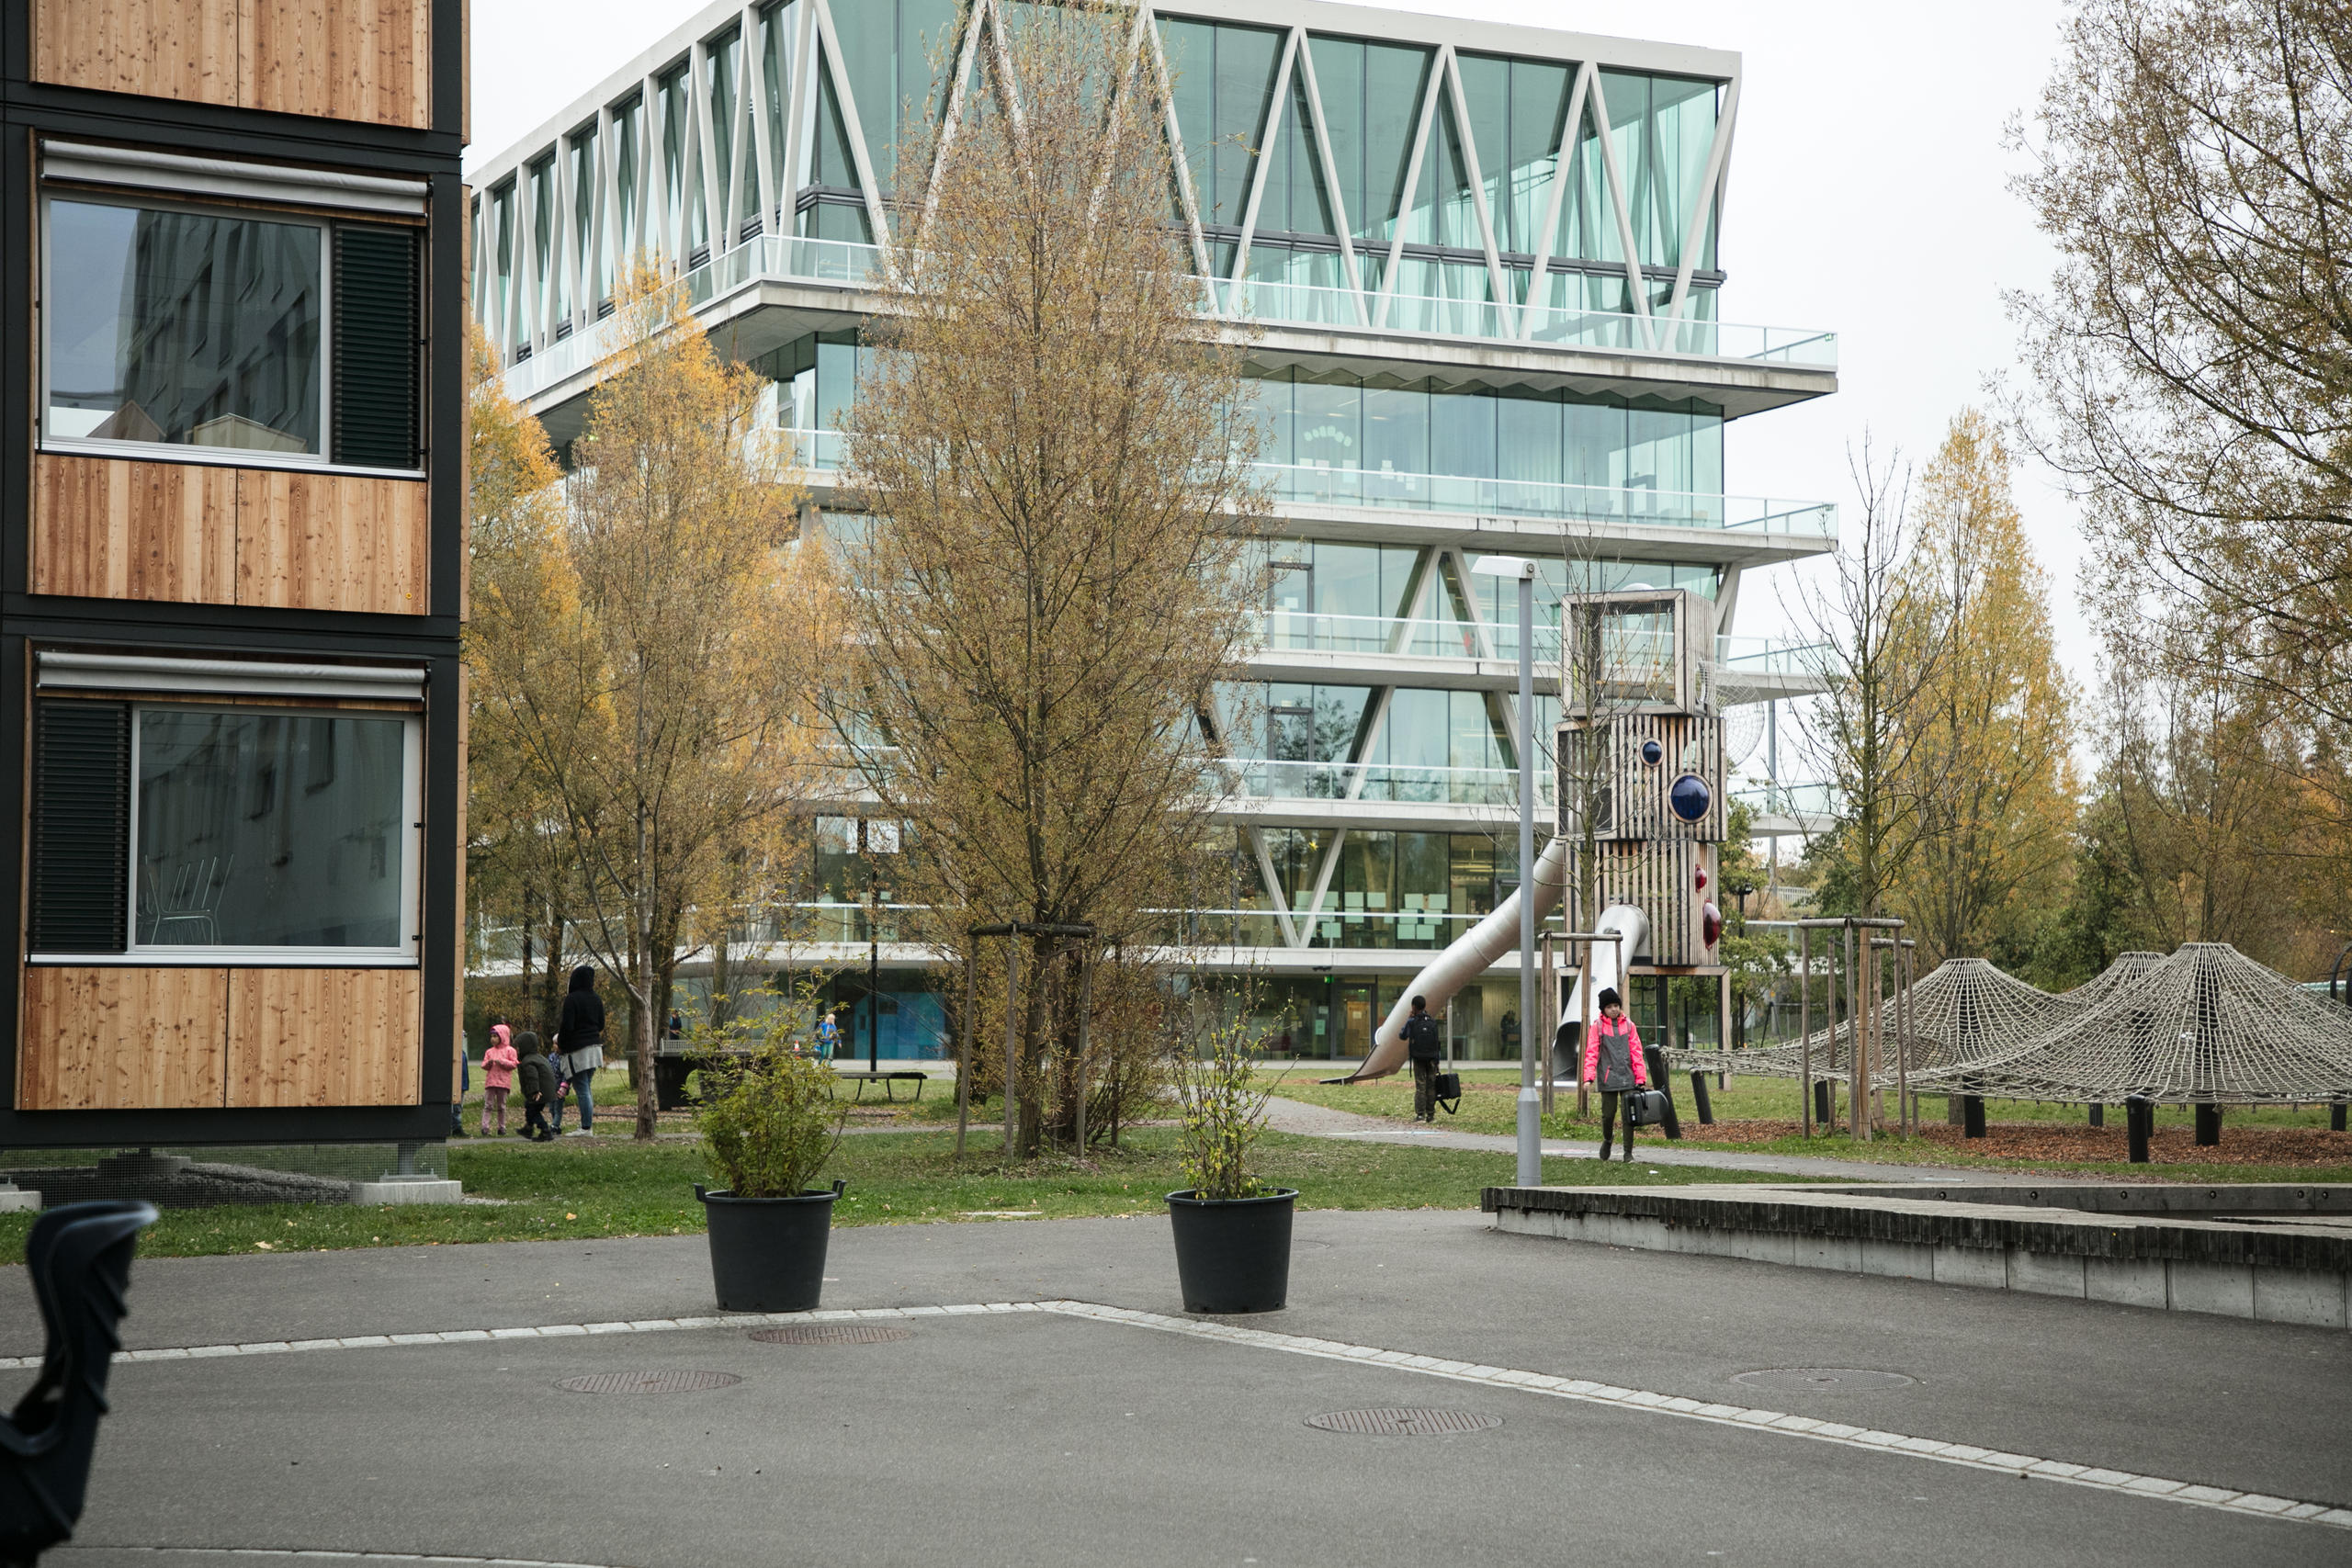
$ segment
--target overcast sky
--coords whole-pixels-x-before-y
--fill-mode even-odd
[[[1746,79],[1722,236],[1724,321],[1836,330],[1841,339],[1840,392],[1834,397],[1734,423],[1727,436],[1727,489],[1738,494],[1853,502],[1847,456],[1867,429],[1874,445],[1924,463],[1956,410],[1984,398],[1984,380],[2015,363],[2015,336],[1999,302],[2002,289],[2042,285],[2053,257],[2006,184],[2018,161],[2002,149],[2004,122],[2032,108],[2057,50],[2060,0],[1984,0],[1966,7],[1897,6],[1855,0],[1678,0],[1670,5],[1600,0],[1535,5],[1521,0],[1426,0],[1392,8],[1690,43],[1743,53]],[[701,7],[681,0],[474,0],[474,134],[481,152],[500,152]],[[2059,649],[2077,680],[2088,684],[2093,650],[2075,605],[2077,549],[2074,508],[2046,476],[2030,468],[2018,474],[2017,491],[2036,549],[2052,575]],[[1785,626],[1772,572],[1744,590],[1737,629],[1758,633]]]

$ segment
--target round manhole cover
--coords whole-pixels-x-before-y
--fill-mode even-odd
[[[559,1381],[557,1386],[567,1391],[592,1393],[649,1393],[703,1391],[738,1384],[743,1380],[735,1374],[705,1371],[639,1371],[582,1375]]]
[[[1736,1375],[1731,1381],[1748,1386],[1785,1390],[1805,1390],[1829,1392],[1854,1392],[1889,1389],[1914,1384],[1917,1380],[1903,1374],[1880,1371],[1850,1369],[1766,1369]]]
[[[749,1337],[757,1342],[785,1345],[839,1345],[881,1343],[910,1339],[913,1335],[904,1328],[878,1324],[836,1324],[796,1325],[752,1331]]]
[[[1422,1408],[1378,1408],[1333,1412],[1308,1417],[1305,1424],[1322,1430],[1351,1435],[1430,1437],[1467,1434],[1502,1426],[1498,1417],[1462,1410]]]

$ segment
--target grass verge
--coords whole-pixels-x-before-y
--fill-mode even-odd
[[[691,1183],[709,1180],[699,1146],[682,1143],[644,1144],[601,1137],[542,1145],[479,1142],[452,1145],[449,1168],[469,1195],[501,1202],[389,1207],[276,1205],[168,1211],[140,1245],[143,1256],[200,1256],[526,1240],[699,1234],[705,1225]],[[990,1211],[1035,1211],[1046,1218],[1164,1213],[1164,1194],[1182,1186],[1174,1131],[1145,1128],[1130,1134],[1125,1146],[1083,1163],[1061,1157],[1008,1165],[993,1149],[956,1159],[951,1138],[933,1133],[882,1134],[845,1138],[827,1175],[849,1183],[834,1222],[842,1225],[960,1222]],[[1512,1181],[1512,1156],[1337,1141],[1269,1133],[1261,1146],[1267,1179],[1299,1189],[1303,1209],[1475,1208],[1481,1188]],[[1561,1185],[1668,1185],[1757,1179],[1740,1173],[1600,1164],[1589,1159],[1546,1161],[1545,1180]],[[0,1215],[0,1261],[20,1262],[30,1215]]]
[[[2134,1166],[2126,1160],[2121,1111],[2112,1107],[2104,1130],[2086,1127],[2083,1108],[2027,1101],[1988,1100],[1989,1139],[1963,1144],[1944,1125],[1945,1100],[1922,1098],[1922,1135],[1856,1141],[1843,1133],[1806,1139],[1793,1128],[1797,1086],[1781,1080],[1731,1078],[1723,1089],[1709,1089],[1718,1126],[1698,1124],[1689,1080],[1679,1076],[1672,1086],[1683,1129],[1682,1147],[1892,1164],[2191,1182],[2352,1184],[2352,1134],[2329,1134],[2325,1107],[2228,1107],[2222,1151],[2199,1150],[2189,1139],[2193,1115],[2188,1108],[2160,1107],[2152,1164]],[[1325,1086],[1294,1075],[1282,1079],[1277,1091],[1283,1098],[1405,1123],[1412,1120],[1412,1087],[1403,1076],[1358,1085]],[[1440,1114],[1440,1125],[1455,1131],[1509,1135],[1515,1131],[1517,1074],[1500,1071],[1466,1075],[1459,1115]],[[1598,1139],[1598,1111],[1581,1120],[1575,1115],[1573,1090],[1562,1090],[1544,1127],[1547,1137]]]

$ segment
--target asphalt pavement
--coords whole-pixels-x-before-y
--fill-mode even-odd
[[[848,1228],[833,1235],[826,1306],[881,1309],[1070,1300],[1162,1315],[1147,1323],[1032,1311],[903,1317],[879,1343],[769,1345],[714,1315],[703,1237],[514,1244],[140,1262],[126,1338],[132,1348],[251,1347],[247,1353],[118,1363],[91,1501],[76,1545],[51,1560],[74,1568],[221,1568],[293,1551],[655,1568],[784,1564],[1846,1563],[2334,1563],[2352,1559],[2352,1531],[1732,1424],[1704,1412],[1754,1405],[1955,1453],[2018,1455],[2312,1505],[2352,1505],[2352,1456],[2340,1419],[2352,1388],[2352,1334],[1493,1234],[1476,1213],[1302,1213],[1289,1310],[1246,1319],[1182,1321],[1164,1218]],[[1499,1423],[1447,1438],[1347,1436],[1306,1425],[1316,1415],[1383,1407],[1435,1407]],[[266,1341],[594,1325],[611,1332],[262,1352]],[[604,1372],[716,1373],[739,1381],[676,1393],[574,1393],[558,1381]],[[0,1354],[38,1347],[22,1269],[0,1269]],[[1789,1368],[1896,1373],[1881,1387],[1736,1378]],[[1614,1389],[1606,1404],[1508,1385],[1517,1376],[1588,1380]],[[1374,1348],[1433,1360],[1367,1365]],[[0,1371],[0,1398],[30,1377]]]

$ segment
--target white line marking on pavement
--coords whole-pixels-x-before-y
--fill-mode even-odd
[[[116,1351],[113,1359],[117,1364],[334,1350],[634,1333],[652,1333],[733,1326],[756,1327],[817,1322],[936,1316],[945,1314],[1028,1313],[1041,1310],[1035,1303],[998,1303],[949,1306],[817,1310],[806,1312],[747,1313],[674,1318],[350,1337]],[[0,1371],[40,1367],[40,1356],[0,1358]]]
[[[2352,1529],[2352,1508],[2154,1477],[1825,1421],[1778,1412],[1470,1362],[1069,1300],[713,1315],[482,1330],[473,1329],[119,1351],[116,1361],[146,1362],[364,1348],[775,1325],[819,1322],[1043,1313],[1329,1359],[1367,1364],[1455,1382],[1758,1431],[2225,1511]],[[261,1549],[200,1549],[273,1555],[330,1556],[478,1564],[510,1561],[374,1553],[263,1552]],[[0,1371],[38,1367],[40,1357],[0,1358]],[[108,1550],[189,1551],[178,1548],[116,1548]],[[588,1568],[594,1565],[557,1564],[548,1568]]]
[[[58,1552],[101,1552],[164,1554],[185,1556],[280,1559],[386,1563],[457,1564],[468,1568],[606,1568],[603,1565],[537,1560],[388,1551],[307,1549],[232,1548],[140,1545],[111,1545],[91,1542],[79,1542],[49,1549]]]
[[[1457,1382],[1768,1432],[2143,1497],[2154,1497],[2244,1515],[2295,1519],[2352,1530],[2352,1509],[2086,1466],[1843,1425],[1773,1411],[1691,1399],[1577,1380],[1198,1320],[1076,1302],[1050,1301],[1035,1303],[1044,1312],[1329,1359],[1373,1364]]]

